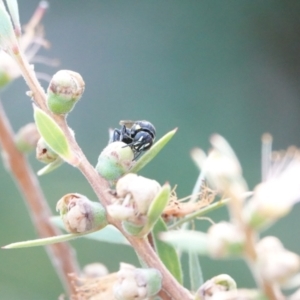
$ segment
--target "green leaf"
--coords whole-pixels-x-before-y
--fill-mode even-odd
[[[88,239],[95,240],[101,242],[113,243],[118,244],[126,245],[130,245],[126,238],[124,237],[118,229],[111,225],[107,225],[106,227],[98,231],[93,232],[83,236],[81,236]],[[54,216],[56,217],[51,217],[51,221],[58,227],[64,230],[65,230],[65,228],[62,221],[60,216]]]
[[[160,139],[146,152],[143,155],[129,171],[131,173],[136,173],[142,169],[144,167],[161,151],[174,135],[176,133],[177,129],[177,128],[165,134],[161,139]]]
[[[140,236],[144,236],[150,232],[157,221],[161,216],[165,208],[169,201],[171,190],[170,185],[168,184],[164,184],[166,185],[163,185],[160,191],[157,195],[153,200],[149,208],[147,215],[147,222],[143,229],[139,234]]]
[[[67,161],[70,161],[72,157],[72,154],[67,140],[63,132],[53,119],[42,110],[36,106],[34,106],[34,117],[37,128],[39,132],[51,149]]]
[[[207,234],[190,230],[178,230],[176,231],[172,231],[164,232],[160,234],[160,239],[165,242],[173,246],[177,249],[181,251],[192,252],[192,253],[208,255],[208,239]]]
[[[197,291],[200,286],[204,283],[203,280],[203,276],[202,271],[200,265],[199,256],[196,254],[192,252],[189,252],[189,273],[191,290],[193,291]]]
[[[39,239],[25,241],[13,243],[3,247],[1,248],[6,249],[23,248],[30,247],[43,246],[52,244],[57,243],[64,242],[81,237],[89,233],[81,233],[79,234],[67,234],[50,237]]]
[[[51,163],[48,164],[37,172],[37,175],[40,176],[44,175],[51,172],[56,169],[60,166],[62,165],[63,161],[59,156],[56,160]]]
[[[183,279],[182,270],[180,261],[176,251],[174,247],[160,240],[158,235],[162,232],[164,232],[167,230],[167,226],[161,218],[159,218],[154,227],[152,233],[153,233],[153,237],[155,248],[158,254],[158,255],[166,267],[170,272],[177,280],[181,285],[183,281]]]

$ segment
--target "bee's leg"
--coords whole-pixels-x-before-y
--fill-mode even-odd
[[[112,142],[119,141],[121,140],[121,131],[118,129],[114,129],[112,138]]]

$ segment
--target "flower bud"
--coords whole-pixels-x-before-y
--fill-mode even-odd
[[[118,180],[116,187],[116,191],[118,202],[108,206],[107,208],[108,212],[112,217],[123,221],[122,223],[123,227],[129,234],[134,235],[138,235],[141,231],[147,222],[147,213],[150,206],[152,202],[161,189],[159,183],[154,180],[149,179],[135,174],[129,173],[123,177]]]
[[[277,238],[273,237],[265,237],[257,244],[256,249],[258,258],[257,265],[262,277],[267,281],[274,283],[285,284],[291,278],[300,271],[300,259],[298,255],[285,249],[281,243]]]
[[[130,170],[134,163],[133,158],[134,158],[134,154],[131,148],[126,145],[125,143],[117,141],[118,142],[113,142],[106,146],[103,150],[99,156],[98,161],[96,168],[97,172],[104,178],[107,180],[112,181],[116,180],[126,173]]]
[[[83,269],[83,277],[88,278],[97,278],[102,277],[108,274],[109,273],[105,265],[104,265],[100,263],[93,263],[86,265]]]
[[[57,204],[56,210],[59,211],[65,226],[66,230],[73,233],[81,233],[90,231],[95,230],[99,230],[107,225],[106,212],[103,206],[98,202],[92,202],[86,197],[80,194],[74,193],[70,193],[72,194],[67,194],[60,199]]]
[[[236,283],[233,278],[226,274],[220,274],[207,281],[200,287],[196,293],[195,298],[195,300],[207,300],[216,299],[214,300],[221,299],[227,299],[226,295],[229,291],[233,292],[232,291],[236,292]],[[230,299],[239,299],[237,298],[227,298]]]
[[[120,198],[124,198],[129,194],[134,202],[136,206],[136,212],[142,215],[146,214],[151,203],[162,187],[160,185],[157,181],[140,176],[130,173],[118,180],[116,187],[117,196]]]
[[[205,175],[213,187],[217,190],[222,193],[226,193],[229,191],[232,193],[236,193],[239,198],[240,194],[246,191],[246,185],[244,180],[242,176],[242,170],[239,162],[233,150],[228,143],[223,137],[218,135],[214,135],[211,139],[211,142],[213,146],[213,150],[208,155],[207,159],[202,159],[202,168]]]
[[[80,74],[69,70],[60,70],[53,76],[48,87],[47,92],[47,105],[49,110],[56,114],[65,114],[70,112],[73,108],[75,104],[81,97],[84,91],[85,84]]]
[[[16,133],[15,138],[15,142],[17,147],[21,152],[26,153],[33,151],[37,147],[37,143],[40,137],[40,135],[36,127],[35,123],[30,123],[20,128],[18,132]]]
[[[249,225],[256,230],[265,228],[269,226],[279,219],[288,214],[292,209],[294,204],[300,201],[300,186],[299,182],[300,174],[300,151],[294,147],[291,147],[281,154],[270,167],[269,173],[265,181],[256,186],[253,196],[244,208],[244,217]]]
[[[211,226],[208,231],[208,241],[209,253],[212,257],[217,258],[221,258],[225,257],[232,256],[242,255],[244,249],[245,237],[243,232],[239,228],[232,224],[227,222],[221,222]]]
[[[37,143],[36,150],[36,159],[40,161],[47,164],[51,163],[55,161],[59,158],[59,155],[55,152],[46,144],[45,140],[41,137],[38,141]]]
[[[137,269],[130,266],[124,266],[118,273],[118,280],[114,287],[114,296],[116,300],[142,300],[147,299],[156,295],[160,291],[162,284],[162,277],[159,271],[155,269]]]

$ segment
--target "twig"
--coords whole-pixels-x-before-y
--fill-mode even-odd
[[[40,187],[36,177],[27,161],[26,157],[21,153],[17,149],[14,142],[14,135],[9,122],[3,109],[1,102],[0,103],[0,144],[5,154],[5,164],[9,169],[27,205],[33,223],[40,237],[46,237],[61,234],[59,230],[51,224],[50,219],[51,215],[51,211]],[[70,273],[78,273],[78,267],[75,256],[74,250],[66,243],[60,243],[52,245],[46,247],[50,259],[63,284],[66,291],[70,295],[74,293],[75,291],[69,276]]]
[[[109,193],[109,186],[107,181],[100,176],[86,158],[69,129],[65,119],[63,116],[51,114],[46,105],[46,96],[37,79],[33,71],[21,52],[15,58],[21,70],[23,76],[26,82],[32,91],[33,99],[37,105],[53,118],[61,128],[64,133],[73,152],[80,162],[77,166],[86,178],[104,207],[111,203],[112,197],[111,193]],[[160,271],[163,277],[163,281],[162,283],[164,291],[175,300],[188,300],[193,298],[190,292],[180,285],[163,264],[149,244],[147,240],[128,235],[123,229],[121,223],[108,216],[108,222],[119,229],[132,245],[138,255],[149,267],[153,267]]]

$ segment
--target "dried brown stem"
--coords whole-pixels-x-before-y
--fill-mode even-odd
[[[17,149],[14,142],[14,134],[0,102],[0,144],[5,154],[4,156],[5,162],[4,162],[8,167],[27,205],[33,223],[40,237],[47,237],[61,234],[59,230],[51,224],[50,219],[51,215],[51,211],[40,187],[36,177],[27,161],[26,157],[21,153]],[[74,251],[66,242],[52,245],[46,247],[50,259],[63,284],[66,291],[70,295],[74,293],[75,291],[70,278],[68,274],[78,272],[78,268]]]

